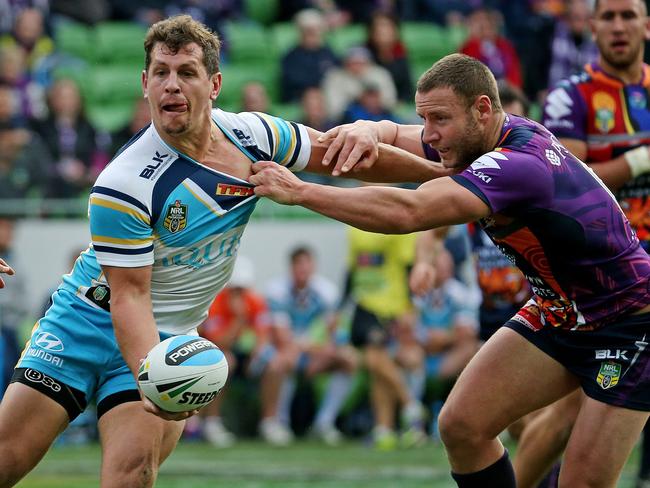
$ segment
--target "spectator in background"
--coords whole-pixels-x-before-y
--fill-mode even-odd
[[[330,373],[329,381],[313,423],[313,433],[329,445],[339,444],[343,436],[335,426],[335,421],[351,387],[351,376],[357,365],[357,355],[349,344],[347,335],[337,329],[337,317],[335,313],[339,298],[339,291],[332,282],[316,274],[316,262],[312,251],[305,247],[298,247],[290,253],[290,276],[278,278],[269,284],[267,298],[273,318],[272,322],[277,334],[293,351],[296,357],[294,373],[299,373],[311,381],[318,375],[326,372]],[[294,395],[296,379],[292,377],[285,380],[280,397],[279,418],[285,425],[289,425],[291,401]]]
[[[322,87],[328,111],[329,117],[335,120],[340,120],[347,107],[363,93],[365,86],[374,85],[379,92],[382,106],[387,110],[393,110],[397,102],[396,89],[390,74],[386,69],[376,65],[372,60],[370,52],[365,47],[351,47],[345,55],[343,67],[330,69],[323,80]]]
[[[16,121],[25,121],[18,113],[18,101],[14,96],[14,90],[8,85],[0,83],[0,124],[6,126]]]
[[[525,117],[529,116],[530,103],[523,91],[511,85],[504,81],[498,82],[499,95],[503,110],[507,113]]]
[[[25,118],[42,118],[45,114],[44,91],[42,87],[32,79],[26,64],[25,54],[22,48],[16,45],[12,46],[8,46],[0,47],[0,83],[10,86],[14,93],[14,97],[18,102],[18,115]]]
[[[374,62],[388,70],[394,82],[399,100],[410,103],[413,101],[413,90],[409,64],[406,49],[400,38],[400,33],[397,18],[391,15],[379,12],[373,15],[368,26],[368,34],[366,45],[372,55]]]
[[[302,114],[301,123],[324,133],[336,125],[328,116],[325,105],[324,97],[320,88],[316,87],[305,89],[301,99]]]
[[[325,45],[324,36],[326,25],[322,14],[314,9],[308,9],[300,12],[296,15],[294,21],[299,31],[299,44],[284,55],[281,62],[281,97],[284,102],[298,102],[306,88],[319,87],[326,73],[338,64],[338,59],[329,46]]]
[[[34,72],[40,62],[54,51],[54,44],[51,38],[46,35],[44,31],[44,17],[42,11],[36,8],[28,8],[21,11],[16,19],[12,32],[3,36],[0,39],[0,47],[9,46],[17,46],[23,49],[26,56],[26,63],[32,73]]]
[[[129,123],[124,127],[111,135],[111,154],[115,155],[128,141],[144,127],[148,125],[151,121],[151,117],[148,103],[145,98],[138,98],[135,103],[133,115]]]
[[[231,378],[238,375],[260,379],[262,412],[259,427],[260,433],[267,442],[274,445],[285,445],[290,443],[293,437],[290,431],[277,420],[277,411],[281,385],[291,369],[291,362],[284,353],[274,347],[270,329],[270,319],[265,299],[253,290],[254,271],[252,262],[244,256],[239,256],[235,263],[232,276],[227,286],[216,298],[209,310],[208,320],[199,328],[201,335],[218,345],[227,357]],[[201,415],[204,421],[203,434],[210,443],[217,447],[228,447],[236,441],[234,434],[228,431],[221,420],[220,408],[224,398],[227,394],[227,389],[211,403],[202,409]]]
[[[384,107],[379,87],[371,83],[363,84],[362,91],[358,98],[351,103],[346,109],[342,118],[342,123],[350,123],[359,120],[369,120],[374,121],[389,120],[397,122],[397,117],[391,111]]]
[[[398,441],[395,422],[397,409],[400,408],[405,425],[402,440],[405,445],[416,445],[425,439],[422,422],[424,411],[419,399],[414,397],[409,389],[396,361],[391,355],[389,347],[395,329],[401,327],[400,323],[409,322],[413,316],[407,281],[408,271],[413,264],[415,235],[387,235],[368,232],[350,227],[348,231],[348,268],[344,298],[350,300],[354,307],[350,330],[351,342],[363,354],[363,362],[370,376],[371,406],[374,420],[373,439],[375,446],[381,450],[391,450],[397,447]]]
[[[268,113],[270,109],[269,97],[265,86],[261,82],[252,81],[243,85],[241,91],[241,111],[246,112],[261,112]]]
[[[49,115],[44,121],[33,121],[33,127],[42,137],[55,161],[48,185],[48,196],[55,198],[74,198],[85,192],[93,180],[94,175],[90,168],[97,167],[103,169],[108,159],[106,153],[97,146],[98,133],[86,118],[83,109],[83,105],[77,84],[72,79],[59,79],[51,86],[47,96]]]
[[[5,286],[0,294],[0,398],[8,384],[11,377],[13,368],[18,360],[20,351],[17,335],[17,329],[27,317],[28,308],[26,299],[27,295],[27,288],[24,274],[20,274],[20,265],[12,253],[14,242],[14,234],[15,222],[10,216],[0,215],[0,256],[7,261],[11,262],[16,273],[11,280],[5,280]]]
[[[49,11],[49,0],[21,0],[17,1],[11,0],[0,0],[0,34],[10,33],[13,28],[15,21],[22,10],[33,7],[39,9],[45,14]]]
[[[17,121],[0,124],[0,189],[0,199],[6,198],[13,199],[44,196],[48,174],[51,170],[52,160],[50,153],[40,137]]]
[[[589,28],[590,10],[589,6],[585,0],[572,0],[568,2],[565,16],[556,23],[551,48],[551,65],[549,75],[548,86],[553,87],[561,80],[581,71],[585,65],[596,60],[598,56],[598,49],[591,37],[591,33]]]
[[[501,16],[497,11],[484,8],[478,8],[468,18],[469,36],[458,52],[474,57],[487,65],[497,80],[506,80],[515,87],[522,88],[523,82],[519,58],[512,43],[498,32],[503,22]]]

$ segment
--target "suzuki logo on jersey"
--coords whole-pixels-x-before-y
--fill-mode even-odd
[[[555,122],[571,114],[572,110],[573,102],[568,93],[562,88],[558,88],[549,93],[547,99],[545,113]],[[573,126],[572,122],[570,125]]]
[[[33,343],[43,349],[54,352],[60,352],[64,350],[64,346],[62,341],[58,337],[53,334],[46,332],[40,332]]]
[[[155,172],[169,155],[165,154],[161,155],[157,150],[155,155],[152,159],[152,164],[147,165],[142,171],[139,176],[146,179],[150,179],[153,176]]]
[[[254,194],[254,189],[251,187],[219,183],[216,189],[216,195],[236,196],[240,196],[245,197],[250,196]]]
[[[164,228],[168,230],[169,232],[174,233],[181,231],[187,226],[187,205],[182,204],[180,200],[176,200],[174,204],[168,206],[167,212],[163,224]]]
[[[490,168],[497,169],[501,169],[500,165],[498,164],[496,160],[507,160],[507,157],[502,153],[498,151],[492,151],[483,155],[473,162],[470,166],[473,170],[487,169]]]
[[[621,359],[627,361],[629,360],[626,355],[627,351],[623,350],[616,350],[614,351],[607,349],[603,350],[596,350],[595,355],[595,359]]]

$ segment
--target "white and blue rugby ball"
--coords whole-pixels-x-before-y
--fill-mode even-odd
[[[138,380],[139,386],[144,395],[161,409],[170,412],[181,412],[193,410],[204,406],[213,400],[225,384],[228,376],[228,363],[222,351],[210,341],[196,335],[180,335],[168,338],[153,347],[144,360],[138,372]]]

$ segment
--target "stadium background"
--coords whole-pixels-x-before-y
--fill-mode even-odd
[[[260,82],[268,94],[268,113],[292,120],[303,120],[301,103],[282,101],[280,75],[282,56],[298,42],[299,35],[291,15],[301,7],[316,6],[323,10],[331,27],[325,40],[337,56],[344,57],[350,48],[366,44],[366,22],[375,10],[389,10],[400,19],[400,34],[413,81],[438,58],[458,50],[467,38],[472,11],[487,6],[498,12],[501,33],[515,46],[521,65],[521,89],[531,102],[530,117],[538,119],[548,76],[552,38],[569,2],[546,0],[499,1],[407,0],[322,1],[242,0],[157,2],[36,0],[32,1],[0,0],[0,50],[12,45],[11,32],[20,10],[32,6],[44,12],[44,38],[51,44],[46,56],[26,70],[31,88],[40,88],[43,103],[46,90],[58,79],[72,79],[80,89],[88,122],[95,128],[98,151],[110,156],[110,136],[129,124],[141,94],[142,40],[153,11],[163,15],[185,11],[209,22],[225,39],[222,61],[223,87],[216,105],[225,110],[240,111],[242,104],[241,88],[250,81]],[[306,439],[287,449],[272,449],[254,440],[247,440],[228,450],[216,450],[199,442],[184,441],[163,468],[157,487],[224,486],[335,486],[339,487],[452,486],[441,446],[435,442],[421,449],[386,453],[374,451],[361,437],[333,450]],[[32,189],[19,197],[0,188],[0,214],[16,219],[16,235],[11,247],[11,258],[25,278],[28,312],[18,328],[21,340],[25,339],[47,296],[69,266],[71,253],[86,247],[89,241],[86,218],[86,189],[64,198],[51,198],[47,191]],[[308,244],[317,251],[320,273],[342,285],[346,252],[345,227],[301,209],[261,202],[244,236],[241,252],[254,260],[260,290],[268,280],[284,272],[287,252],[297,244]],[[100,452],[95,445],[80,447],[64,443],[55,447],[41,464],[19,487],[67,487],[96,486]],[[391,117],[404,122],[416,121],[412,102],[403,99],[390,109]],[[620,487],[632,487],[637,453],[629,461]],[[0,127],[30,127],[27,116],[0,122]],[[23,86],[4,79],[0,72],[0,83],[22,93]]]

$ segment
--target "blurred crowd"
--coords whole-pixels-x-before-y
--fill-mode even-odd
[[[500,85],[505,110],[539,119],[539,107],[548,89],[595,59],[598,53],[589,32],[589,0],[277,0],[185,0],[167,1],[84,0],[0,0],[0,199],[83,199],[99,172],[124,143],[150,121],[147,104],[138,93],[137,84],[111,75],[127,73],[137,80],[142,66],[141,43],[116,60],[107,54],[83,57],[89,46],[69,41],[73,32],[107,32],[109,26],[135,26],[138,37],[151,23],[176,13],[190,13],[223,36],[224,92],[215,105],[233,111],[263,111],[286,117],[323,131],[338,124],[363,119],[407,122],[415,117],[412,105],[416,78],[441,56],[457,50],[480,59],[492,70]],[[230,285],[215,299],[201,333],[221,347],[228,356],[232,376],[227,389],[196,419],[188,423],[187,437],[201,437],[218,447],[232,446],[238,435],[257,433],[274,446],[292,443],[295,435],[309,432],[334,446],[345,435],[371,434],[371,441],[380,449],[419,445],[436,433],[435,418],[454,380],[490,332],[480,328],[501,323],[528,298],[529,290],[521,277],[476,228],[454,227],[437,258],[434,288],[418,295],[407,286],[416,251],[415,237],[376,235],[350,229],[347,282],[333,284],[318,274],[316,257],[310,248],[297,246],[287,258],[287,272],[264,289],[256,289],[254,262],[240,256]],[[20,278],[0,299],[0,329],[6,350],[17,350],[15,331],[27,311],[21,308]],[[270,56],[265,44],[252,46],[253,53],[242,54],[240,29],[248,35],[262,32],[279,47],[270,65],[256,65],[255,51]],[[0,254],[9,261],[14,220],[0,217]],[[126,110],[114,115],[119,89],[126,84]],[[268,68],[273,80],[257,78]],[[91,62],[109,62],[110,72]]]
[[[441,56],[456,50],[479,58],[489,66],[499,80],[530,100],[530,118],[539,118],[539,105],[548,87],[575,72],[597,55],[588,27],[590,8],[589,0],[532,0],[516,2],[497,0],[447,1],[417,0],[294,0],[290,1],[244,0],[188,0],[129,2],[121,0],[0,0],[0,198],[18,200],[25,198],[85,199],[89,186],[119,148],[149,120],[147,107],[138,92],[144,30],[153,22],[175,13],[188,13],[219,32],[225,44],[222,59],[225,86],[215,105],[230,111],[263,111],[304,123],[321,131],[357,119],[407,121],[414,120],[413,97],[416,78]],[[14,202],[13,211],[20,216],[21,206]]]

